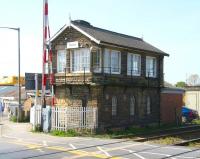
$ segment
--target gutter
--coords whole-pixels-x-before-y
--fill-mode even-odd
[[[101,42],[100,40],[100,45],[111,46],[112,47],[124,49],[132,50],[136,50],[142,52],[143,52],[147,51],[152,53],[156,53],[169,57],[169,54],[165,53],[157,52],[148,50],[144,50],[131,47],[127,47],[114,44],[106,42]]]

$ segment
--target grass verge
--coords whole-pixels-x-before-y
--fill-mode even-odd
[[[70,130],[64,131],[54,130],[49,133],[54,136],[69,137],[77,136],[88,137],[106,138],[125,138],[130,136],[132,137],[137,136],[141,134],[146,134],[155,132],[159,132],[159,131],[171,128],[174,128],[178,126],[170,125],[160,125],[162,126],[154,125],[148,125],[150,126],[140,127],[131,127],[124,129],[107,129],[106,131],[102,132],[95,132],[97,133],[92,132],[89,130],[80,130],[82,131],[76,130]]]
[[[54,130],[49,133],[54,136],[67,137],[72,137],[79,136],[79,133],[77,131],[70,129],[71,130],[64,131]]]
[[[196,120],[192,120],[192,124],[200,125],[200,119],[194,119]]]
[[[178,142],[181,142],[183,140],[181,138],[177,137],[167,137],[165,138],[160,138],[162,139],[152,141],[153,143],[160,144],[169,145],[174,144]]]

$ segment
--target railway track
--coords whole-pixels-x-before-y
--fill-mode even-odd
[[[184,137],[189,139],[184,139],[173,144],[171,145],[176,146],[186,146],[190,144],[191,143],[199,142],[200,140],[200,126],[196,126],[196,125],[194,126],[190,126],[179,128],[170,129],[164,130],[150,134],[141,135],[139,138],[133,139],[133,141],[140,142],[144,142],[149,141],[158,140],[162,138],[173,137]]]
[[[180,142],[173,144],[175,146],[186,146],[190,144],[191,143],[199,142],[200,140],[200,138],[195,138],[193,139],[192,139]]]
[[[170,132],[157,135],[146,136],[136,139],[134,139],[134,141],[141,142],[149,141],[154,140],[161,138],[172,137],[176,136],[180,136],[188,134],[196,133],[200,132],[200,128],[196,129],[190,130],[185,130],[174,132]]]
[[[185,126],[176,128],[164,129],[160,130],[156,130],[152,132],[148,133],[142,133],[126,135],[121,135],[116,137],[114,137],[118,139],[127,138],[133,139],[135,141],[142,142],[158,138],[165,137],[173,135],[175,135],[187,133],[191,133],[192,131],[197,132],[195,131],[200,131],[200,125],[191,125],[189,126]],[[134,138],[137,136],[137,137],[135,140]]]

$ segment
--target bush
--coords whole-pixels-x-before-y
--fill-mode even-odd
[[[195,124],[200,125],[200,120],[198,119],[194,119],[196,120],[192,120],[192,124]]]
[[[17,121],[17,116],[11,116],[10,119],[10,121],[15,122],[19,122],[23,123],[28,122],[30,121],[29,117],[25,117],[20,119]]]
[[[80,135],[75,131],[76,130],[70,129],[66,131],[55,130],[51,131],[51,134],[54,136],[67,137],[72,137]]]
[[[10,119],[10,121],[15,122],[17,122],[17,117],[15,116],[11,116]]]
[[[42,132],[42,126],[39,124],[37,124],[32,130],[32,132]]]

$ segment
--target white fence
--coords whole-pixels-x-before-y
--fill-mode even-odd
[[[97,108],[89,107],[54,107],[52,108],[51,119],[51,126],[52,130],[62,130],[64,131],[70,129],[93,129],[97,128],[98,124],[98,113]]]
[[[33,106],[30,111],[30,123],[34,125],[32,126],[41,125],[41,117],[42,113],[41,115],[42,111],[42,107],[39,105],[35,106]]]
[[[69,129],[94,129],[98,127],[98,113],[97,108],[89,107],[52,107],[51,110],[51,129],[54,130],[60,130],[65,131]],[[31,108],[30,115],[30,123],[34,124],[32,125],[34,126],[39,125],[37,124],[41,125],[42,107],[40,106],[35,106]]]

